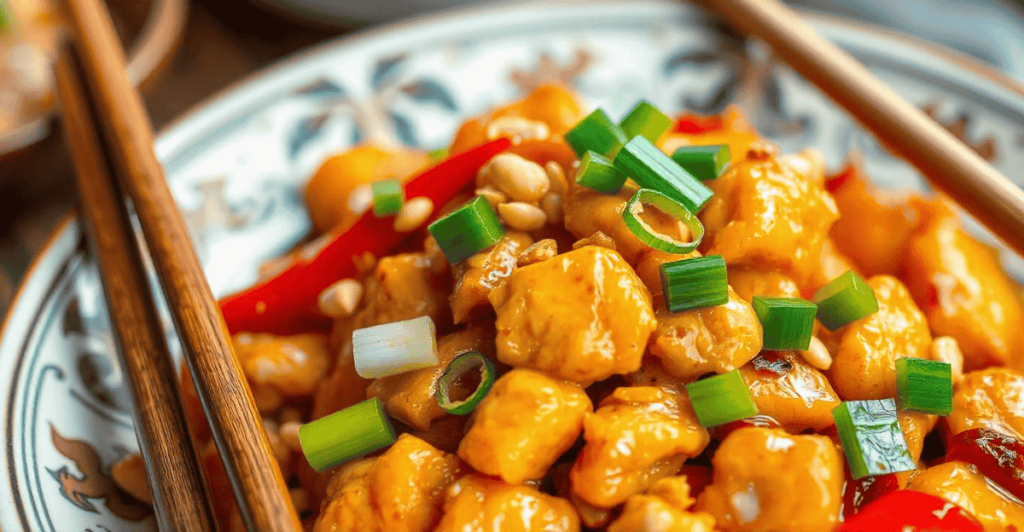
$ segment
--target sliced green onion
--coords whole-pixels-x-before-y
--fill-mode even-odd
[[[488,393],[495,380],[496,370],[490,359],[476,351],[470,351],[454,357],[437,382],[436,397],[438,405],[448,413],[456,415],[463,415],[471,413]],[[474,373],[478,373],[479,382],[467,398],[459,400],[452,397],[455,388],[459,386],[463,377],[467,377]]]
[[[435,149],[427,152],[427,156],[430,162],[437,162],[447,158],[449,154],[449,147],[443,147],[441,148]]]
[[[371,183],[371,189],[373,197],[373,212],[376,217],[382,217],[396,215],[400,210],[405,199],[401,182],[396,179],[389,179]]]
[[[711,427],[754,416],[759,412],[750,394],[747,385],[737,370],[733,370],[727,373],[706,378],[686,385],[686,390],[695,413],[700,424],[705,427]]]
[[[299,430],[299,442],[304,455],[312,468],[319,472],[393,444],[396,439],[395,430],[385,411],[384,402],[375,397],[362,402],[302,426]]]
[[[355,330],[352,336],[353,359],[357,374],[364,379],[374,379],[439,365],[434,321],[428,316],[384,324]]]
[[[666,307],[672,313],[693,309],[724,304],[728,302],[728,285],[726,264],[721,254],[703,257],[691,258],[669,263],[665,263],[660,266],[661,279]]]
[[[477,197],[454,211],[430,224],[428,230],[435,239],[451,265],[467,258],[496,243],[504,234],[504,229],[493,208],[487,200],[481,196]]]
[[[910,455],[904,435],[898,422],[895,402],[891,399],[883,400],[849,401],[841,403],[831,411],[854,479],[870,476],[913,470],[915,465]]]
[[[691,212],[696,215],[713,195],[712,191],[705,186],[644,137],[634,137],[618,153],[614,160],[614,165],[637,182],[643,188],[652,189],[664,194],[681,203]]]
[[[818,319],[830,330],[835,330],[854,321],[871,315],[878,311],[878,304],[873,291],[866,281],[851,269],[815,291],[814,300],[818,305]]]
[[[754,296],[751,302],[754,310],[763,328],[763,348],[767,350],[805,350],[809,348],[817,307],[814,303],[798,298],[780,298],[758,297]]]
[[[731,162],[730,150],[728,145],[695,145],[679,147],[672,155],[672,159],[695,178],[701,181],[706,181],[718,178]]]
[[[626,204],[622,214],[626,226],[640,240],[653,248],[672,253],[687,253],[694,250],[700,243],[704,235],[704,228],[700,221],[682,204],[659,192],[647,189],[639,189]],[[668,236],[657,232],[644,221],[640,216],[644,211],[644,204],[649,204],[680,221],[688,228],[691,234],[691,242],[687,243],[680,242]]]
[[[576,152],[581,158],[589,150],[610,158],[614,157],[626,142],[628,138],[603,110],[598,109],[584,118],[564,135],[566,141]]]
[[[8,0],[0,0],[0,31],[6,30],[14,25],[14,16],[11,7],[8,2]]]
[[[626,116],[619,125],[628,139],[639,135],[655,143],[671,127],[673,120],[647,101],[640,101]]]
[[[898,389],[897,401],[899,408],[943,416],[949,415],[952,410],[952,398],[953,390],[950,363],[909,357],[900,357],[896,361],[897,390]]]
[[[608,194],[617,194],[627,180],[627,176],[619,171],[608,159],[592,151],[587,151],[581,159],[577,173],[576,182],[591,189]]]

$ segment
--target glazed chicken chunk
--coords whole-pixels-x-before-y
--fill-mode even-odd
[[[795,436],[778,429],[749,427],[734,431],[724,440],[713,458],[714,480],[699,497],[697,508],[714,516],[719,528],[726,532],[818,532],[828,530],[838,522],[844,479],[844,460],[829,437],[815,435]]]
[[[576,532],[580,531],[579,520],[571,504],[564,499],[545,494],[530,486],[506,484],[500,480],[477,474],[470,474],[461,478],[449,488],[444,508],[445,513],[434,532],[498,531],[505,532]]]
[[[592,410],[591,401],[578,384],[553,378],[531,370],[515,369],[501,377],[493,386],[487,397],[477,407],[470,427],[459,446],[459,456],[478,471],[499,477],[509,484],[520,484],[527,480],[542,478],[558,457],[572,446],[582,429],[584,416]]]
[[[497,314],[497,356],[501,361],[514,366],[539,370],[560,378],[581,382],[601,380],[615,374],[623,374],[638,369],[648,338],[656,325],[649,293],[632,269],[617,252],[597,246],[586,246],[543,262],[516,269],[504,285],[490,294],[489,298]]]
[[[675,474],[686,458],[696,456],[706,447],[710,439],[706,429],[698,423],[686,395],[657,387],[620,387],[604,400],[593,414],[588,414],[584,421],[584,438],[586,442],[576,461],[571,473],[572,488],[575,494],[589,504],[605,508],[620,504],[631,496],[643,492],[654,480]]]
[[[445,491],[458,474],[459,466],[457,457],[439,451],[411,435],[402,435],[388,450],[378,457],[348,463],[331,479],[322,511],[314,527],[314,532],[430,532],[440,519]]]

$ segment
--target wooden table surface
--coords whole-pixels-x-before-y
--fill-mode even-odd
[[[168,67],[144,95],[155,129],[159,129],[206,98],[255,71],[289,54],[351,30],[311,27],[253,6],[246,0],[192,0],[188,23],[180,48]],[[70,164],[63,139],[59,133],[0,166],[0,314],[6,311],[19,281],[50,234],[75,207],[75,196]]]

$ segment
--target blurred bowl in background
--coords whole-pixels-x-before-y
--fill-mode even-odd
[[[283,13],[311,22],[321,24],[347,26],[374,23],[405,17],[426,12],[456,7],[472,3],[481,3],[481,0],[379,0],[370,2],[347,0],[252,0],[253,2]]]
[[[127,51],[129,73],[134,82],[144,87],[165,66],[181,39],[187,18],[187,0],[107,0],[119,35]],[[55,108],[49,85],[48,66],[34,65],[34,71],[46,85],[42,87],[38,104],[8,123],[0,123],[0,160],[13,153],[28,147],[49,135]],[[47,9],[46,2],[24,2],[34,9]],[[47,65],[49,57],[33,57]],[[16,62],[9,67],[16,69],[20,66]],[[53,10],[49,9],[45,14],[52,17]],[[12,39],[15,49],[18,43]]]

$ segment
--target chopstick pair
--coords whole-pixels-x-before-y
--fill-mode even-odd
[[[122,191],[130,198],[183,345],[187,363],[246,528],[250,531],[299,532],[301,527],[244,376],[186,230],[155,155],[151,128],[140,97],[127,76],[125,61],[109,15],[100,0],[75,0],[68,2],[67,16],[74,31],[74,46],[63,46],[55,66],[56,87],[75,168],[85,226],[99,266],[104,292],[135,403],[136,430],[153,494],[157,519],[162,530],[207,532],[218,529],[197,456],[185,419],[173,368]]]

